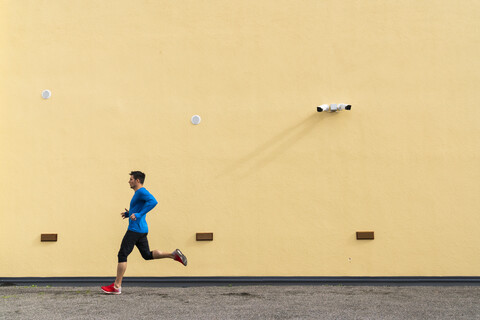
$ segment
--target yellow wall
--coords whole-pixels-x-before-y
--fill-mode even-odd
[[[127,182],[131,169],[147,172],[146,186],[160,203],[148,216],[150,247],[166,250],[181,248],[190,259],[187,269],[172,261],[144,262],[136,250],[130,257],[127,276],[480,276],[480,199],[480,90],[479,1],[278,1],[128,1],[64,0],[38,1],[0,1],[0,201],[0,276],[114,276],[117,250],[128,223],[118,216],[133,196]],[[317,104],[343,102],[353,104],[353,111],[334,114],[316,113]],[[374,241],[355,241],[355,231],[375,230]],[[214,242],[195,242],[195,232],[214,232]],[[58,243],[40,243],[40,233],[59,233]],[[189,118],[195,114],[202,116],[201,125],[193,126]],[[40,98],[44,88],[53,91],[50,100]]]

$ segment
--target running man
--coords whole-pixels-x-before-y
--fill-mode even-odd
[[[126,211],[121,214],[122,218],[129,218],[129,227],[122,241],[118,256],[117,274],[115,282],[108,286],[101,287],[104,292],[108,294],[121,294],[121,288],[122,282],[127,266],[127,258],[136,245],[142,256],[146,260],[169,258],[181,263],[187,267],[187,259],[178,248],[171,253],[165,253],[158,250],[150,251],[147,237],[148,231],[148,226],[145,219],[147,213],[155,207],[158,203],[154,197],[143,186],[145,178],[145,174],[139,171],[131,171],[129,182],[130,186],[135,192],[130,204],[130,209],[125,209]]]

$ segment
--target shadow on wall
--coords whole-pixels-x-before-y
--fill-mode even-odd
[[[223,170],[217,177],[218,178],[228,175],[235,175],[240,179],[245,178],[257,171],[263,168],[289,149],[316,127],[319,125],[319,122],[325,119],[337,116],[337,113],[325,113],[321,114],[317,113],[312,113],[312,114],[297,124],[292,126],[280,133],[258,147],[254,150]]]

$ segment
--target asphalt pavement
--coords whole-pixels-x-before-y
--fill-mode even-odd
[[[480,287],[476,286],[347,286],[339,285],[281,286],[226,286],[188,287],[135,287],[123,286],[121,295],[106,295],[97,287],[12,286],[0,288],[0,319],[189,319],[480,319]]]

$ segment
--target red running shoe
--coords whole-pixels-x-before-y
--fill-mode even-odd
[[[102,286],[101,289],[107,294],[117,294],[115,295],[121,294],[121,287],[117,289],[114,287],[114,283],[110,284],[112,285],[106,286]]]
[[[185,255],[178,249],[177,248],[174,252],[174,260],[179,262],[183,264],[185,266],[187,266],[187,259]]]

